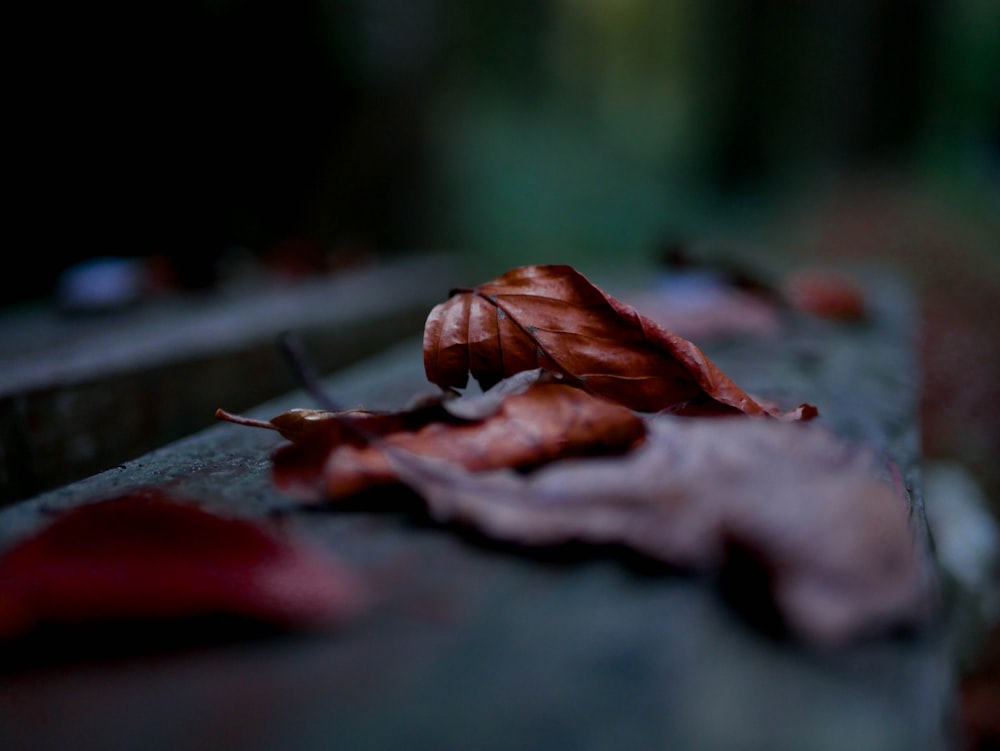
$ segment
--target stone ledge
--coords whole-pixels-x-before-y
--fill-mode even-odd
[[[374,353],[400,339],[420,334],[428,310],[444,297],[459,276],[455,257],[429,254],[289,284],[277,284],[209,296],[159,300],[116,314],[67,318],[52,310],[18,310],[0,318],[0,504],[24,498],[122,463],[212,424],[215,407],[224,403],[239,411],[293,389],[296,384],[275,343],[280,332],[292,330],[302,336],[320,373],[328,373]]]
[[[297,510],[271,485],[269,455],[283,440],[273,432],[220,423],[113,469],[0,510],[0,547],[39,527],[53,511],[151,483],[202,500],[209,507],[257,518],[281,509],[284,524],[316,538],[361,571],[379,597],[367,619],[340,632],[46,673],[5,676],[6,702],[0,704],[0,746],[10,750],[65,746],[64,739],[87,738],[93,747],[148,748],[151,733],[166,732],[171,751],[192,751],[239,728],[240,751],[340,749],[517,749],[696,748],[707,751],[741,748],[806,751],[842,748],[858,751],[945,751],[950,683],[947,652],[941,633],[879,640],[825,655],[769,638],[747,627],[699,577],[649,575],[605,555],[567,562],[490,546],[400,510]],[[748,342],[705,349],[734,380],[771,398],[815,401],[828,425],[842,436],[879,446],[900,467],[909,488],[916,534],[924,536],[915,405],[918,376],[914,369],[911,317],[905,292],[890,278],[871,280],[878,305],[874,319],[859,326],[805,320],[768,344]],[[348,407],[393,408],[430,389],[423,376],[420,341],[414,337],[324,379],[328,392]],[[246,412],[264,419],[294,407],[316,406],[303,392],[291,392]],[[21,718],[57,712],[58,722],[27,726]],[[84,695],[86,711],[68,711]],[[215,406],[236,409],[228,397]]]

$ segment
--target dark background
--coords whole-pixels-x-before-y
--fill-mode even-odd
[[[96,256],[155,257],[171,266],[182,287],[214,284],[220,259],[238,249],[256,259],[323,268],[334,258],[368,250],[391,253],[446,247],[502,263],[557,257],[600,264],[610,255],[642,258],[660,231],[735,233],[793,215],[805,194],[817,200],[859,176],[934,197],[942,205],[986,216],[998,206],[1000,117],[1000,14],[989,0],[759,0],[465,3],[458,0],[180,0],[168,3],[41,4],[15,15],[10,118],[16,134],[9,142],[14,193],[11,255],[35,262],[32,274],[5,274],[3,302],[47,296],[60,272],[73,262]]]

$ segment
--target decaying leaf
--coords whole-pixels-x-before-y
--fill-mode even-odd
[[[790,630],[807,641],[823,645],[836,644],[889,627],[918,623],[928,611],[925,575],[910,531],[907,502],[876,476],[873,457],[839,441],[823,429],[806,424],[744,419],[696,420],[664,416],[653,419],[645,442],[625,456],[559,461],[526,475],[509,471],[471,472],[439,460],[394,450],[387,453],[401,479],[421,495],[436,519],[470,525],[488,536],[522,545],[553,545],[572,541],[621,546],[681,568],[720,572],[737,560],[766,577],[774,605]]]
[[[745,413],[751,415],[780,415],[744,392],[695,346],[602,291],[572,267],[564,265],[535,265],[513,269],[497,279],[471,289],[460,290],[431,310],[424,329],[424,362],[427,380],[444,388],[465,388],[470,373],[484,389],[514,373],[539,367],[559,374],[567,381],[640,412],[669,412],[688,415]],[[814,407],[805,404],[785,417],[806,418],[816,415]]]
[[[538,368],[497,383],[485,393],[446,399],[432,407],[388,413],[297,411],[281,414],[267,423],[240,418],[220,411],[218,417],[235,422],[279,430],[293,442],[278,449],[273,456],[273,475],[278,488],[308,500],[336,500],[345,498],[368,488],[398,482],[394,466],[384,455],[388,446],[422,455],[439,457],[472,471],[509,467],[525,470],[562,457],[624,452],[643,439],[645,428],[643,420],[629,409],[560,382]]]
[[[0,640],[22,635],[41,625],[76,625],[121,621],[133,622],[229,614],[282,627],[313,627],[336,623],[356,613],[365,598],[359,582],[334,556],[251,520],[224,517],[202,509],[192,501],[172,498],[157,489],[141,488],[125,495],[94,502],[61,513],[52,523],[0,555]]]

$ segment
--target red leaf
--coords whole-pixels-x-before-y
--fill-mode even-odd
[[[0,638],[18,636],[41,624],[69,625],[122,620],[178,619],[206,615],[233,615],[285,627],[312,627],[338,622],[356,612],[364,598],[356,579],[333,556],[249,520],[219,516],[186,501],[170,498],[156,489],[139,489],[129,494],[100,501],[66,511],[39,532],[6,551],[0,558]]]
[[[572,267],[563,265],[536,265],[514,269],[496,280],[456,294],[431,310],[424,329],[424,362],[427,379],[444,388],[463,388],[470,373],[484,388],[511,374],[540,367],[558,374],[590,392],[643,412],[669,411],[680,414],[722,414],[740,412],[752,415],[779,415],[775,411],[751,398],[690,342],[674,334],[599,289]],[[805,419],[815,415],[815,408],[804,405],[791,416]]]

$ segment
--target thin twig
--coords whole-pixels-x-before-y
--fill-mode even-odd
[[[315,400],[320,408],[330,411],[340,411],[342,408],[328,396],[323,387],[318,373],[306,353],[300,337],[293,332],[285,331],[278,335],[278,346],[288,365],[302,386]]]

